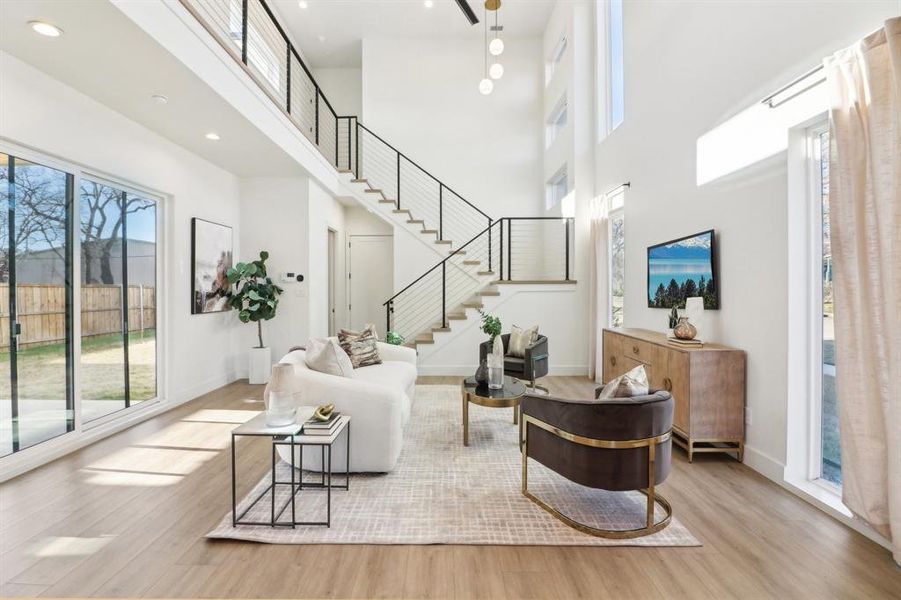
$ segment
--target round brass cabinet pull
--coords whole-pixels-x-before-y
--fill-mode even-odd
[[[633,346],[633,353],[635,354],[639,354],[639,347],[637,346]]]
[[[668,378],[664,378],[664,389],[669,392],[673,391],[672,390],[672,383],[671,379],[667,377]]]

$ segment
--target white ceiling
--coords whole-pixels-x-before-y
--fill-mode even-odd
[[[454,0],[435,0],[432,9],[425,8],[423,0],[307,0],[307,9],[301,9],[297,0],[268,0],[312,67],[359,67],[361,63],[361,39],[369,37],[448,37],[484,36],[483,21],[472,27]],[[504,34],[514,36],[541,36],[556,0],[503,0],[497,23],[504,26]],[[468,0],[481,22],[485,9],[482,0]],[[494,23],[493,15],[489,12],[489,25]]]
[[[8,52],[215,164],[239,176],[297,174],[300,166],[173,56],[140,29],[109,2],[93,0],[34,0],[19,2],[0,0],[0,48]],[[26,23],[34,19],[44,20],[60,27],[66,32],[59,38],[51,39],[35,34]],[[163,94],[169,98],[168,104],[160,105],[151,100],[151,94]],[[208,131],[216,131],[221,137],[220,141],[212,142],[203,138]]]

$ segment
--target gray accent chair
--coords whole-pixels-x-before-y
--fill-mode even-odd
[[[518,378],[528,382],[530,387],[534,390],[540,390],[547,393],[547,388],[536,384],[536,380],[547,375],[549,370],[548,345],[548,337],[539,334],[537,340],[525,349],[524,358],[508,356],[510,334],[501,334],[504,350],[504,369],[505,375]],[[492,351],[492,341],[486,341],[480,344],[480,365]]]

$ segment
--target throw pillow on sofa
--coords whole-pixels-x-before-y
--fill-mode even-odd
[[[604,386],[598,399],[603,400],[614,398],[630,397],[646,395],[649,393],[649,387],[648,380],[644,365],[640,365],[628,372],[610,381]]]
[[[312,370],[332,375],[344,377],[352,377],[353,367],[351,360],[342,348],[334,339],[320,338],[309,339],[304,359],[307,366]]]
[[[372,365],[377,365],[382,363],[378,350],[377,342],[378,340],[374,324],[367,324],[362,331],[356,332],[351,330],[341,329],[338,335],[340,345],[349,357],[354,369]]]
[[[536,341],[538,337],[538,325],[525,329],[519,327],[514,325],[511,330],[509,341],[507,355],[515,357],[524,357],[526,348]]]

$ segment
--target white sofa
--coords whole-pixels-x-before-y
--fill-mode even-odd
[[[296,388],[300,391],[300,404],[312,406],[333,403],[337,410],[352,417],[350,425],[350,472],[389,472],[395,467],[402,445],[404,428],[410,418],[417,376],[416,351],[412,349],[378,342],[378,349],[382,364],[354,369],[352,378],[330,375],[307,368],[304,350],[297,350],[284,356],[279,363],[293,365]],[[333,446],[332,469],[336,474],[345,472],[346,444],[343,437]],[[318,448],[306,447],[303,458],[303,468],[317,471],[321,469],[321,452]],[[283,460],[290,462],[290,449],[280,445],[277,450]],[[300,457],[297,451],[295,466],[300,466]]]

